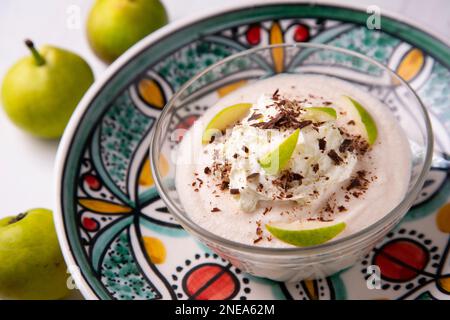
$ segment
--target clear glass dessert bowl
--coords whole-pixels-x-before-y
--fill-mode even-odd
[[[358,53],[343,49],[325,45],[307,43],[303,44],[276,45],[244,51],[229,57],[209,67],[184,84],[166,105],[155,126],[154,133],[150,148],[151,165],[155,183],[161,197],[170,211],[185,229],[218,254],[240,269],[253,275],[280,281],[295,281],[326,276],[347,268],[366,255],[402,218],[406,214],[421,190],[432,160],[433,140],[431,124],[426,109],[410,86],[391,70],[379,63]],[[175,165],[178,160],[177,148],[184,132],[201,116],[221,98],[237,88],[241,88],[256,81],[270,77],[280,73],[317,75],[333,77],[344,80],[371,94],[387,106],[386,112],[392,112],[406,135],[412,155],[411,162],[411,175],[407,193],[395,208],[370,225],[349,235],[319,245],[308,247],[272,248],[235,242],[217,235],[199,226],[185,210],[179,198],[175,182],[176,174]],[[167,162],[160,162],[161,155],[170,160],[168,169]],[[400,99],[387,99],[393,91]]]

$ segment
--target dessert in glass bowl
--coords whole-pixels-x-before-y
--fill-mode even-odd
[[[350,265],[369,250],[408,210],[421,186],[430,161],[431,132],[427,115],[419,100],[407,85],[392,72],[375,62],[355,53],[327,46],[305,44],[254,49],[226,59],[209,68],[186,84],[168,104],[156,126],[151,155],[158,188],[169,209],[185,228],[221,255],[248,273],[277,280],[295,280],[327,275]],[[282,50],[292,59],[302,54],[302,50],[316,50],[327,58],[314,64],[300,63],[283,73],[276,74],[263,66],[263,61],[274,50]],[[411,91],[409,107],[388,105],[374,94],[378,86],[391,86]],[[241,87],[223,96],[207,86],[212,76],[241,81]],[[191,127],[180,129],[170,124],[177,119],[177,113],[185,110],[202,110]],[[161,153],[167,153],[172,161],[171,175],[163,179],[158,175],[158,160]],[[361,72],[362,61],[377,69],[377,76]],[[352,56],[352,64],[339,65],[343,55]],[[365,85],[368,77],[384,80]],[[329,53],[341,58],[332,60]],[[406,123],[400,117],[412,119]],[[244,69],[245,61],[251,71]]]
[[[280,247],[305,246],[319,244],[335,237],[342,237],[358,231],[380,219],[397,205],[406,194],[411,172],[411,154],[406,136],[386,107],[376,99],[345,81],[323,76],[293,75],[277,75],[246,86],[221,99],[196,121],[180,142],[176,172],[176,186],[183,206],[198,225],[227,239],[255,246]]]

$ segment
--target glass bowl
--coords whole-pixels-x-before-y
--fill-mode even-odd
[[[426,109],[410,86],[391,70],[379,63],[361,54],[344,49],[325,45],[306,43],[275,45],[243,51],[212,65],[186,83],[172,98],[165,107],[156,123],[150,149],[151,164],[156,186],[162,199],[170,211],[185,229],[218,254],[243,271],[256,276],[268,278],[279,281],[296,281],[327,276],[350,266],[366,255],[402,218],[412,205],[422,187],[432,159],[433,139],[431,126]],[[408,191],[402,201],[391,211],[371,225],[355,233],[317,246],[293,248],[273,248],[253,246],[232,241],[219,236],[197,225],[190,217],[179,200],[174,180],[176,172],[174,168],[177,157],[177,146],[180,139],[180,128],[184,130],[189,128],[197,118],[222,97],[234,89],[280,73],[326,75],[342,79],[368,92],[386,104],[394,114],[407,136],[413,156],[411,177]],[[396,101],[384,100],[392,90],[403,98]],[[161,155],[170,160],[168,174],[167,163],[160,163]]]

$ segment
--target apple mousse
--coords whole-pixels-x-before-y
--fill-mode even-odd
[[[187,213],[199,226],[227,239],[246,244],[270,247],[284,247],[317,245],[358,231],[377,221],[395,207],[404,197],[410,180],[411,156],[407,139],[388,107],[355,85],[332,77],[284,74],[250,84],[222,98],[201,117],[186,133],[178,146],[175,183],[181,202]]]

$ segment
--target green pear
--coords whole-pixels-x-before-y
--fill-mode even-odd
[[[21,59],[8,71],[4,78],[2,86],[2,96],[3,106],[9,118],[20,128],[36,136],[46,138],[56,138],[61,136],[72,113],[85,92],[93,82],[94,78],[91,68],[80,56],[66,50],[50,46],[44,46],[38,52],[31,41],[27,40],[26,43],[33,55]]]
[[[359,102],[348,96],[344,96],[348,100],[353,108],[350,110],[353,110],[352,115],[356,125],[360,128],[363,135],[369,145],[373,145],[377,138],[378,133],[376,124],[374,120],[370,114]]]
[[[33,209],[16,216],[0,219],[0,298],[5,299],[57,299],[62,298],[68,294],[69,290],[67,286],[67,268],[61,252],[56,234],[51,211],[46,209]]]
[[[288,163],[296,147],[298,140],[300,129],[296,129],[293,133],[280,143],[277,148],[269,152],[258,160],[261,167],[269,174],[273,175],[279,173]]]
[[[228,127],[232,125],[244,117],[248,112],[252,105],[251,103],[237,103],[239,104],[232,105],[223,109],[214,116],[210,121],[206,127],[203,133],[202,138],[202,143],[206,144],[210,142],[213,135],[220,133]]]
[[[134,44],[152,32],[166,24],[168,20],[166,12],[164,7],[159,0],[97,0],[91,10],[87,20],[87,32],[89,44],[99,58],[108,63],[112,62]]]
[[[334,108],[328,107],[310,107],[306,108],[306,113],[302,115],[302,118],[319,122],[331,121],[336,119],[337,117],[336,111]]]
[[[346,225],[344,222],[337,223],[329,222],[324,222],[308,221],[303,223],[297,222],[289,223],[267,224],[266,225],[267,230],[275,237],[284,242],[297,246],[303,247],[317,245],[324,243],[335,237],[345,229]]]

